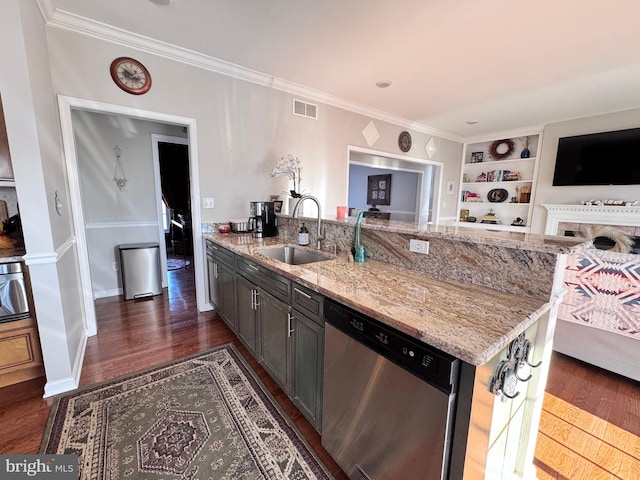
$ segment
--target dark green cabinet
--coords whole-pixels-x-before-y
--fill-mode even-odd
[[[237,334],[254,356],[259,359],[258,330],[258,322],[259,292],[257,287],[252,283],[240,275],[236,275],[235,281],[236,291]]]
[[[294,310],[292,322],[292,365],[293,363],[290,393],[290,398],[317,430],[321,432],[322,395],[323,375],[324,327]]]
[[[207,250],[209,277],[209,292],[211,301],[247,348],[318,431],[321,427],[324,341],[323,297],[314,291],[295,283],[273,271],[240,255],[226,256],[227,250],[219,246],[214,250],[207,240]],[[233,328],[229,322],[233,318]]]
[[[233,331],[237,332],[236,315],[236,310],[234,272],[234,254],[227,250],[217,246],[211,242],[207,241],[207,263],[209,299],[218,314]]]
[[[263,366],[286,393],[290,394],[290,373],[291,369],[290,354],[291,317],[289,305],[277,299],[264,291],[260,291],[260,319],[259,324],[261,348],[261,362]]]

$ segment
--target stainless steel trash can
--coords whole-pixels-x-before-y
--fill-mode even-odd
[[[138,243],[136,244],[123,244],[118,246],[124,298],[126,300],[148,297],[161,294],[162,293],[161,272],[159,243]]]

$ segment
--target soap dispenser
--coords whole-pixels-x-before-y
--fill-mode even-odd
[[[309,235],[308,230],[305,225],[304,222],[300,228],[298,243],[302,246],[307,246],[309,243]]]

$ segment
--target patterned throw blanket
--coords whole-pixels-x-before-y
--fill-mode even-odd
[[[558,318],[562,320],[602,329],[634,338],[640,339],[640,255],[617,253],[589,248],[584,254],[569,256],[565,272],[564,281],[567,292],[563,301],[559,308]]]

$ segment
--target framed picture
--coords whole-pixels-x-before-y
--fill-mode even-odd
[[[368,176],[367,197],[367,204],[372,206],[379,205],[390,205],[391,174],[386,174],[384,175],[374,175]]]
[[[273,201],[274,205],[274,209],[275,213],[281,213],[282,209],[283,201],[281,200],[275,200]]]
[[[478,163],[483,162],[483,152],[472,152],[471,155],[471,163]]]

